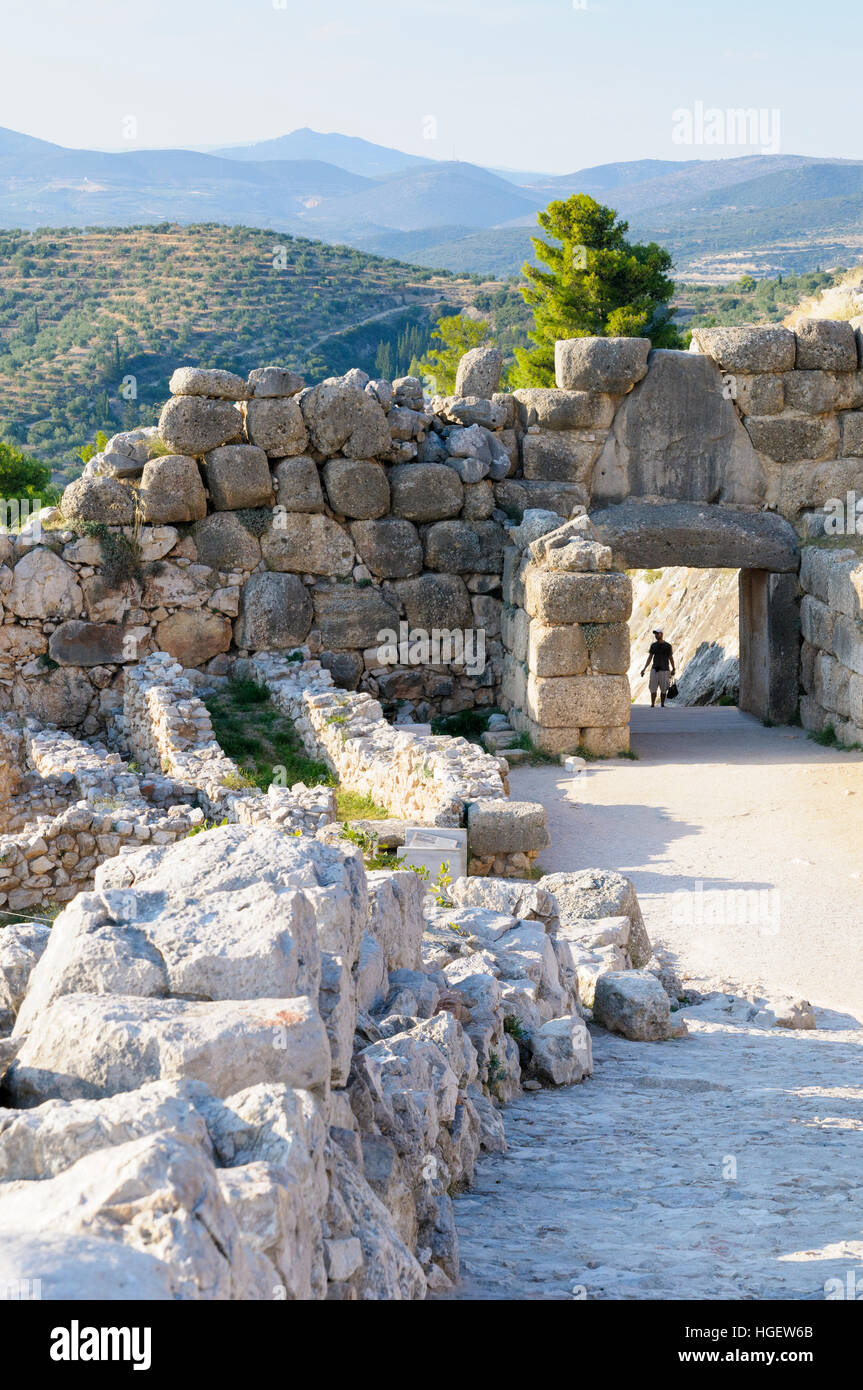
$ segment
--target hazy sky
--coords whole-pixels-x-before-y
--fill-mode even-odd
[[[860,106],[861,0],[532,0],[528,3],[485,0],[215,0],[2,0],[3,79],[0,85],[0,124],[69,146],[104,148],[217,145],[269,138],[303,125],[351,134],[427,156],[562,173],[614,159],[711,157],[754,152],[752,145],[674,143],[675,112],[696,108],[763,108],[772,122],[771,143],[783,152],[863,158]],[[136,140],[123,136],[135,117]]]

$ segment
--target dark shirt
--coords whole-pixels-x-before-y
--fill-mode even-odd
[[[649,656],[652,657],[652,666],[655,671],[668,671],[670,668],[670,659],[672,655],[672,647],[670,643],[663,641],[656,641],[649,647]]]

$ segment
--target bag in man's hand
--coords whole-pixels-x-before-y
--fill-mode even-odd
[[[675,680],[669,686],[666,697],[668,699],[673,699],[677,697],[679,693],[678,686]]]

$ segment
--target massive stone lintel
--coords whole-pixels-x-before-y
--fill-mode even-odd
[[[598,539],[612,548],[614,566],[621,569],[658,568],[671,565],[704,568],[756,569],[791,574],[799,569],[799,543],[792,526],[776,513],[733,509],[725,506],[680,502],[645,502],[631,500],[591,513],[591,519]]]

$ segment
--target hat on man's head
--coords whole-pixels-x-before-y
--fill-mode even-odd
[[[652,630],[654,635],[662,635],[665,629],[658,627]]]

